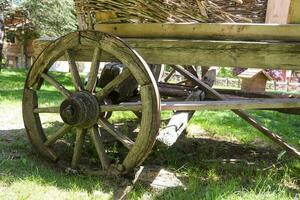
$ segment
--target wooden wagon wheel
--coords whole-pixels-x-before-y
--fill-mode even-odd
[[[80,160],[83,143],[86,141],[84,136],[89,133],[91,140],[95,147],[103,169],[109,169],[110,163],[103,144],[99,127],[104,129],[129,149],[119,166],[128,171],[143,162],[150,152],[154,144],[160,123],[160,98],[156,83],[146,62],[134,51],[129,46],[119,39],[110,35],[95,31],[80,31],[71,33],[57,40],[49,45],[39,56],[29,72],[25,84],[23,100],[23,114],[25,126],[30,140],[32,144],[41,155],[53,161],[55,161],[59,159],[52,146],[57,140],[63,137],[73,129],[77,130],[71,165],[74,169],[77,167]],[[105,98],[113,89],[119,85],[130,76],[136,80],[139,86],[140,100],[142,105],[139,109],[143,115],[140,121],[140,129],[134,141],[118,130],[107,120],[103,116],[102,106]],[[104,55],[115,58],[126,66],[120,75],[119,75],[103,88],[96,93],[95,89],[99,67],[99,58],[101,62]],[[65,57],[69,62],[70,71],[72,76],[73,83],[76,88],[74,92],[69,90],[51,76],[48,71],[55,61],[62,57]],[[53,86],[54,86],[65,98],[58,107],[40,107],[37,93],[43,86],[44,81]],[[58,113],[65,124],[48,138],[45,134],[40,117],[40,113]],[[86,87],[83,84],[75,61],[84,57],[90,57],[91,67]],[[106,105],[105,111],[116,111],[116,105]],[[123,110],[131,111],[131,108],[119,106]]]

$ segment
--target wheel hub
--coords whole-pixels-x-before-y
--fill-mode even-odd
[[[60,113],[62,120],[66,123],[70,125],[79,127],[84,128],[88,128],[94,125],[97,121],[100,112],[99,105],[96,98],[91,94],[87,92],[83,91],[84,92],[79,92],[75,93],[69,98],[62,102],[61,106],[60,107]]]

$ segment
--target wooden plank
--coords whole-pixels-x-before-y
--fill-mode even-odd
[[[193,101],[173,102],[162,102],[161,106],[163,111],[164,110],[178,110],[176,111],[185,110],[183,111],[192,110],[221,110],[244,109],[244,110],[251,109],[262,109],[285,108],[300,108],[300,99],[257,99],[255,100],[234,100],[212,101],[201,101],[197,102]]]
[[[300,69],[299,63],[300,57],[300,43],[249,42],[223,41],[193,40],[180,40],[142,39],[131,39],[126,41],[140,53],[147,62],[157,64],[163,63],[168,64],[194,65],[209,66],[227,66],[234,67],[261,68],[296,69]]]
[[[300,1],[298,0],[291,0],[291,3],[289,12],[288,23],[291,24],[295,24],[300,23]]]
[[[161,104],[161,110],[172,110],[183,111],[206,110],[221,110],[244,109],[265,109],[288,108],[300,108],[300,99],[285,99],[279,98],[281,99],[266,99],[244,100],[234,100],[212,101],[201,101],[197,102],[193,101],[185,101],[163,102]],[[142,108],[141,103],[137,102],[138,103],[124,103],[117,105],[105,105],[101,106],[101,112],[122,111],[130,111],[128,110],[140,111]]]
[[[139,52],[144,59],[149,63],[156,64],[171,64],[192,65],[215,66],[245,67],[250,68],[266,68],[289,69],[300,69],[300,43],[295,42],[291,43],[265,42],[226,41],[194,40],[156,39],[127,39],[126,42]],[[78,60],[89,61],[92,59],[93,49],[89,49],[88,47],[83,47],[73,52]],[[40,52],[50,41],[41,41],[35,45],[36,53]],[[104,53],[101,57],[101,61],[115,61],[115,59]]]
[[[287,22],[289,11],[291,0],[280,0],[282,1],[274,0],[268,0],[268,4],[266,16],[266,23],[285,24],[287,24]]]
[[[259,24],[247,24],[219,23],[177,24],[147,23],[149,24],[97,24],[95,27],[96,30],[112,34],[124,38],[165,38],[188,39],[216,39],[239,40],[250,40],[254,41],[261,40],[270,40],[293,41],[300,41],[300,25],[281,25]],[[297,0],[293,2],[298,5]]]

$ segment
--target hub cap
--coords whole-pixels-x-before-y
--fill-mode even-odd
[[[69,98],[64,101],[63,102],[60,107],[60,114],[63,121],[68,124],[74,126],[84,128],[88,128],[92,126],[97,123],[97,121],[99,114],[99,106],[97,100],[94,96],[87,92],[83,91],[84,92],[79,92],[75,93]]]

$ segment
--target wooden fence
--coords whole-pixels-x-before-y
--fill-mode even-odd
[[[300,83],[294,82],[282,82],[272,81],[268,81],[267,84],[266,89],[269,90],[280,91],[284,91],[288,92],[291,91],[300,92]],[[241,86],[241,80],[236,78],[222,78],[218,77],[215,83],[215,86],[223,87],[227,87],[240,88]]]
[[[294,82],[282,82],[272,81],[268,81],[267,84],[266,89],[269,90],[277,91],[296,92],[300,92],[300,83]],[[217,77],[217,79],[214,85],[217,87],[228,88],[241,88],[241,79],[235,78],[225,78]],[[175,73],[170,80],[172,82],[179,82],[183,81],[183,77],[179,74]],[[165,73],[165,75],[166,77],[168,73]]]

